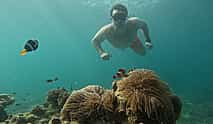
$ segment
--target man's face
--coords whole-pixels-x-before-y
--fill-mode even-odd
[[[125,23],[126,25],[126,18],[127,20],[126,13],[124,11],[118,10],[113,10],[112,14],[112,18],[115,25],[120,26],[124,25]]]

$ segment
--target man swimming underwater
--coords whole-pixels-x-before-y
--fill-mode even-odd
[[[142,29],[145,37],[145,44],[147,48],[152,48],[152,45],[151,40],[149,36],[149,31],[146,23],[137,17],[135,17],[127,18],[128,14],[128,10],[127,9],[124,5],[120,4],[116,4],[112,7],[111,11],[112,23],[106,25],[101,28],[92,39],[92,42],[94,46],[100,55],[100,57],[104,60],[109,60],[111,56],[106,52],[104,50],[101,45],[102,41],[108,40],[113,47],[118,48],[130,48],[136,53],[142,56],[145,55],[145,49],[143,45],[138,37],[137,32],[140,29]]]

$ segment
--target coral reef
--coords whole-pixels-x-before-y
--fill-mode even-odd
[[[62,124],[60,118],[58,117],[53,116],[49,122],[48,124]]]
[[[6,111],[5,111],[3,106],[0,106],[0,122],[1,122],[7,119],[8,115],[7,115]]]
[[[180,115],[182,104],[180,100],[177,96],[172,93],[167,84],[160,80],[160,79],[153,71],[149,70],[141,69],[133,70],[126,74],[122,77],[118,77],[121,79],[113,81],[113,90],[106,90],[99,86],[88,86],[72,93],[67,100],[61,112],[61,118],[63,122],[73,122],[81,124],[99,123],[100,124],[110,123],[123,124],[137,124],[141,123],[148,124],[162,124],[160,123],[169,124],[175,124]]]
[[[10,124],[24,124],[30,123],[34,124],[32,123],[37,123],[37,122],[40,118],[37,116],[28,112],[24,113],[20,113],[16,115],[13,116],[6,121]]]
[[[63,88],[57,88],[59,89],[49,91],[48,94],[47,99],[46,97],[46,101],[44,105],[47,107],[54,109],[58,109],[59,112],[60,110],[63,106],[66,100],[69,96],[69,94],[67,90]]]
[[[0,94],[0,105],[4,107],[5,107],[14,103],[15,101],[14,97],[12,95],[6,94]]]
[[[9,116],[4,116],[4,123],[1,124],[59,124],[61,123],[57,123],[60,121],[59,116],[59,112],[61,109],[70,93],[66,90],[63,88],[57,88],[59,89],[55,89],[48,92],[47,97],[43,105],[38,105],[34,106],[30,112],[20,113],[15,114],[8,117]],[[0,110],[1,112],[1,108]],[[8,120],[5,120],[6,119]]]
[[[130,70],[127,74],[124,70],[123,74],[114,78],[112,89],[104,89],[103,87],[96,85],[90,85],[78,90],[74,91],[70,93],[63,88],[54,89],[49,91],[45,100],[44,104],[34,106],[30,112],[20,113],[13,115],[7,115],[5,111],[0,108],[0,114],[3,118],[4,123],[0,123],[1,124],[163,124],[175,124],[181,115],[182,103],[179,97],[172,93],[172,92],[166,83],[160,80],[160,79],[154,72],[150,70],[140,69]]]
[[[15,98],[11,95],[7,94],[0,94],[0,122],[5,121],[8,117],[8,115],[4,109],[9,105],[13,104],[15,102]]]
[[[34,107],[33,106],[33,110],[32,108],[31,114],[33,114],[37,116],[43,116],[45,114],[46,110],[46,109],[41,106],[38,105]]]

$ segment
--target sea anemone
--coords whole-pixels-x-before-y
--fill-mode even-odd
[[[99,86],[91,85],[79,90],[75,91],[70,95],[61,111],[61,118],[63,121],[76,122],[80,123],[81,124],[95,123],[97,122],[101,124],[103,124],[99,121],[112,121],[109,119],[113,118],[108,116],[112,116],[114,110],[113,109],[113,95],[111,91],[110,90],[106,90],[103,88]]]
[[[139,121],[145,122],[145,120],[151,120],[154,122],[166,124],[171,124],[175,123],[175,119],[178,118],[175,116],[173,100],[169,97],[173,95],[170,90],[167,84],[159,79],[159,78],[153,71],[149,70],[142,69],[138,69],[133,71],[129,72],[127,77],[123,77],[122,79],[115,82],[113,87],[115,87],[114,91],[115,95],[117,98],[121,107],[117,107],[120,109],[124,109],[130,123],[135,123]]]

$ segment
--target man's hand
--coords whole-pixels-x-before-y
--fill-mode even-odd
[[[145,42],[146,47],[150,49],[153,47],[152,43],[150,42]]]
[[[110,54],[103,52],[105,53],[103,53],[99,56],[104,60],[109,60],[111,56]]]

